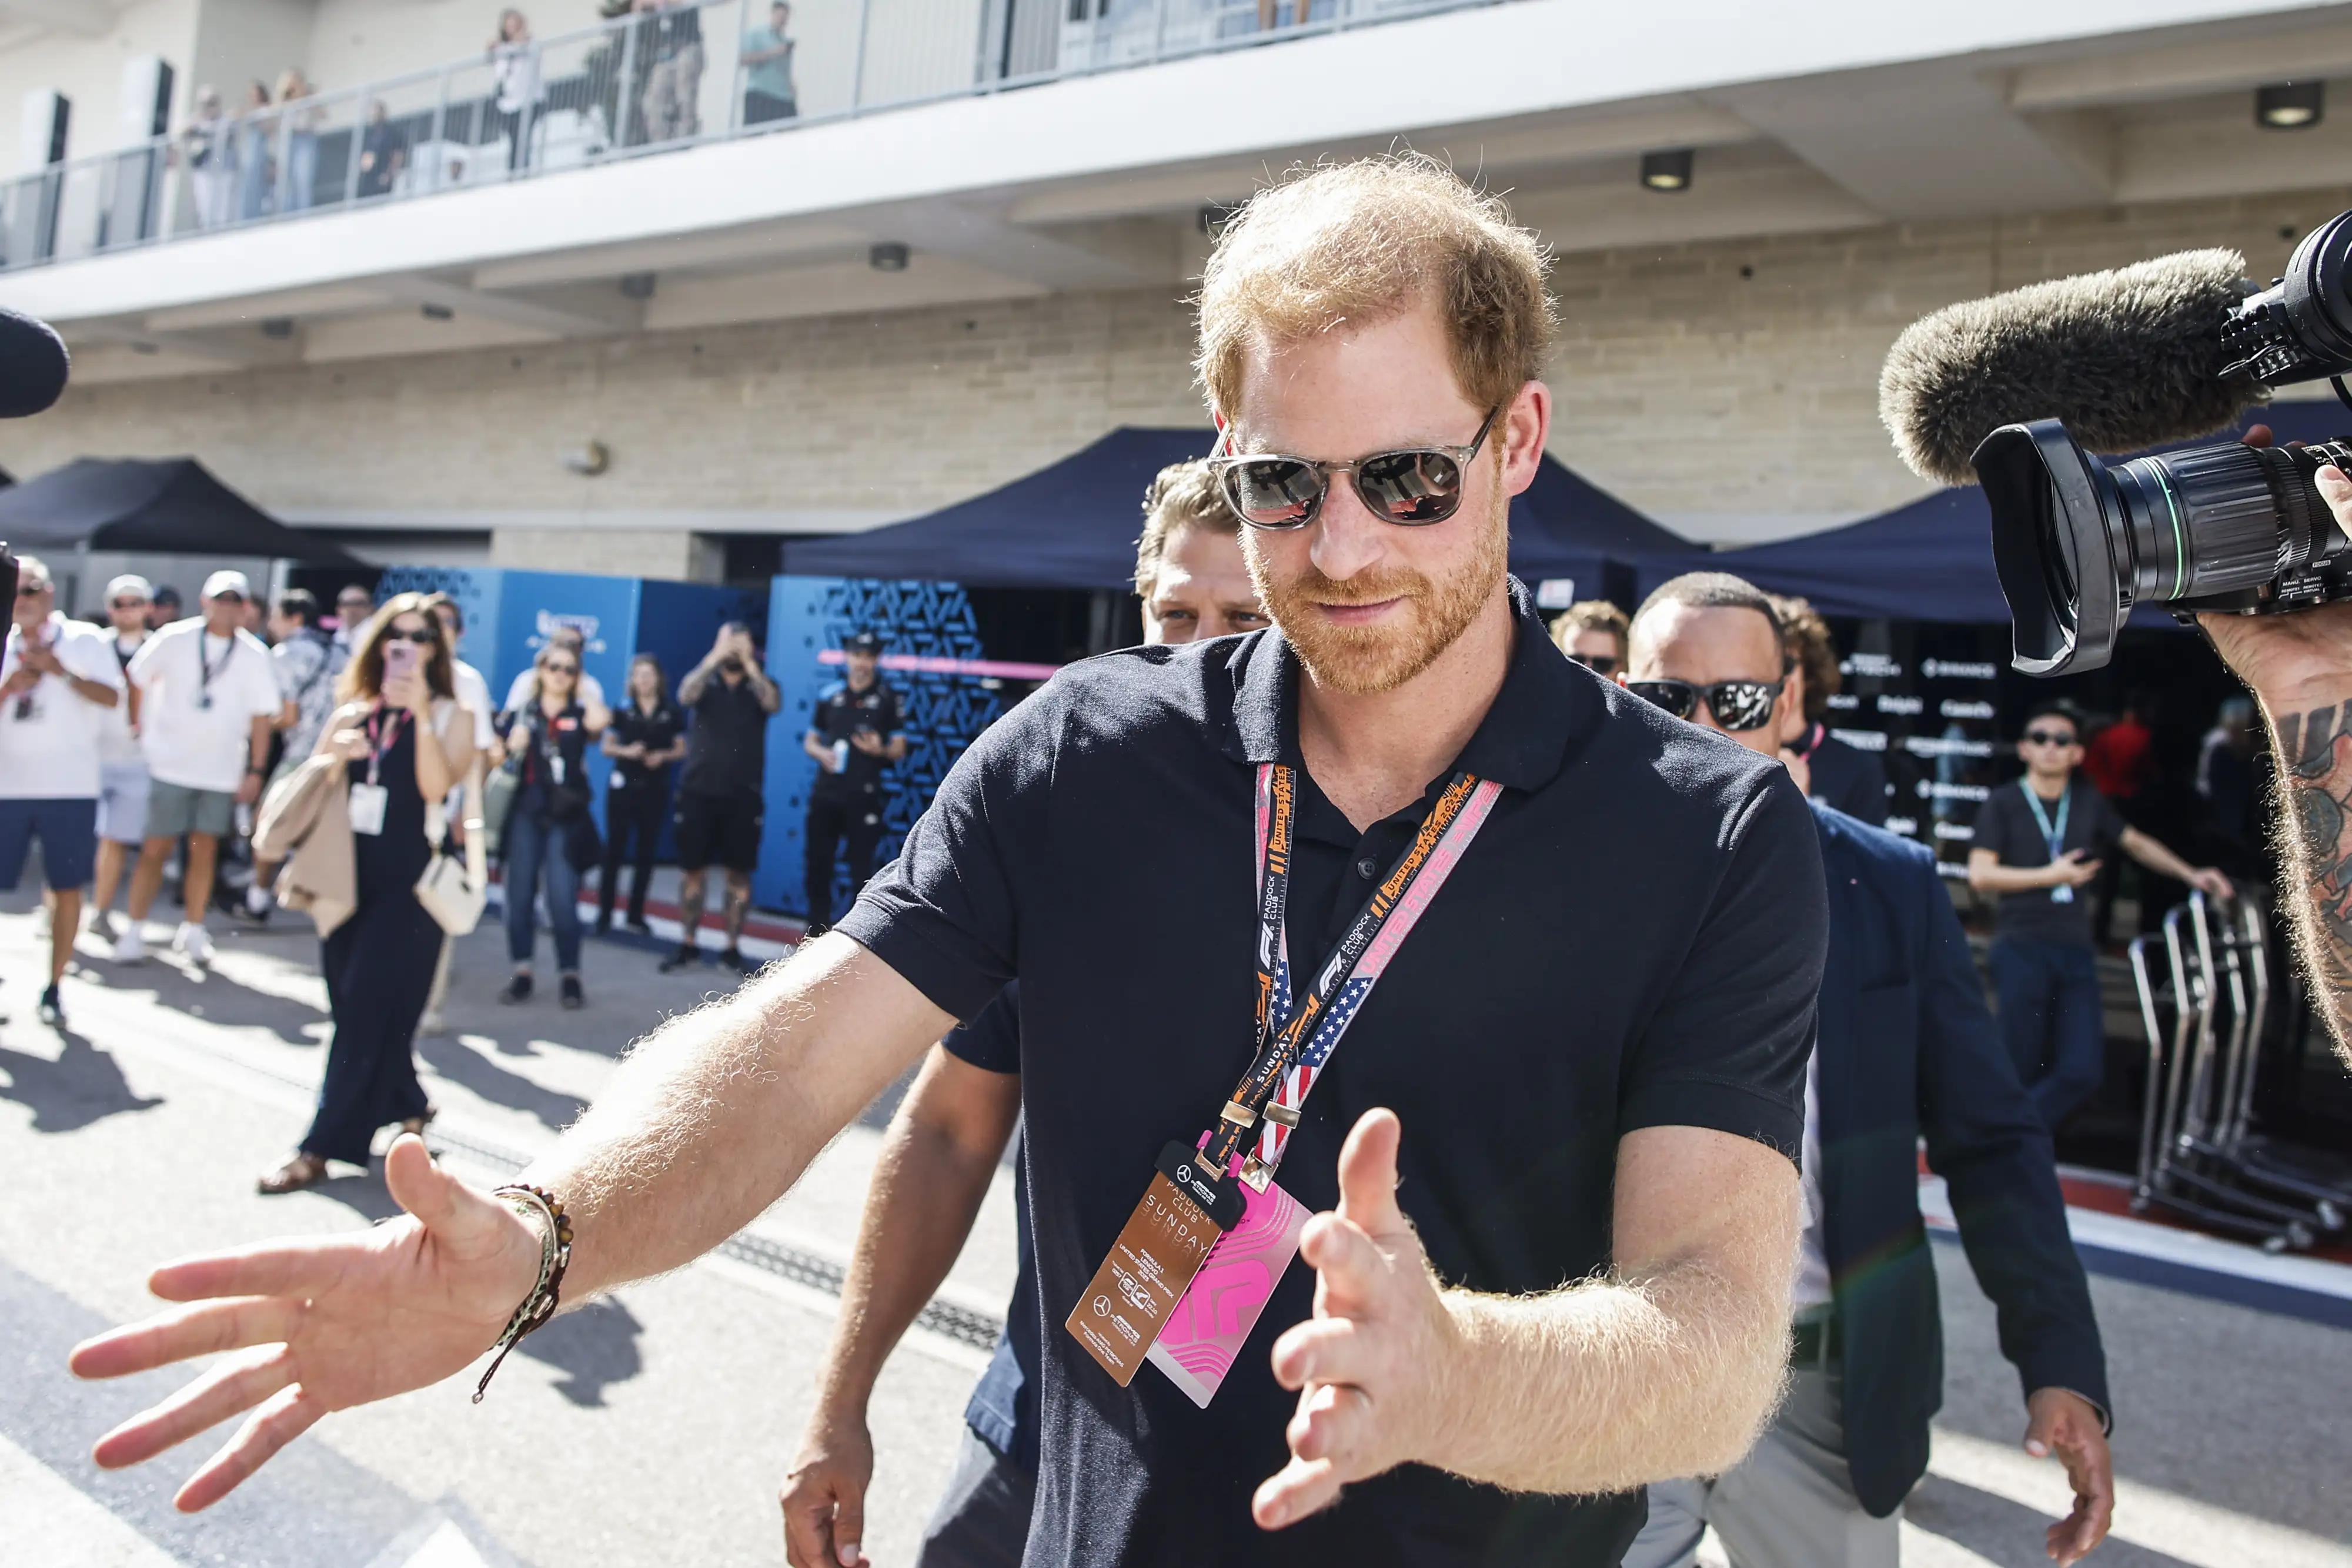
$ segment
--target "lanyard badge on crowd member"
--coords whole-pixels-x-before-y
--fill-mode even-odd
[[[223,658],[216,667],[209,660],[206,643],[209,632],[200,630],[197,634],[196,641],[200,667],[200,687],[197,706],[200,710],[208,711],[214,706],[214,698],[209,689],[216,675],[224,674],[236,651],[237,645],[235,632],[229,634]]]
[[[2071,805],[2072,782],[2060,798],[2054,824],[2027,779],[2020,779],[2019,784],[2048,847],[2051,863],[2055,864],[2062,859]],[[2075,897],[2073,885],[2062,883],[2050,890],[2051,902],[2061,904],[2072,903]]]
[[[352,832],[373,836],[382,834],[388,804],[388,789],[379,781],[382,758],[396,745],[402,723],[408,716],[404,710],[380,708],[366,720],[365,733],[369,747],[366,781],[351,783],[349,792],[349,811]]]
[[[1200,1406],[1207,1406],[1296,1251],[1308,1212],[1273,1181],[1303,1101],[1374,986],[1485,821],[1502,786],[1460,772],[1449,780],[1413,838],[1293,1005],[1286,918],[1296,807],[1296,774],[1285,764],[1263,764],[1257,772],[1255,850],[1259,906],[1256,945],[1256,1048],[1250,1067],[1210,1128],[1192,1145],[1171,1140],[1161,1150],[1151,1183],[1066,1322],[1066,1329],[1122,1387],[1149,1359]]]

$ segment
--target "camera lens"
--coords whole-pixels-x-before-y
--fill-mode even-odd
[[[2131,607],[2146,601],[2201,610],[2258,610],[2315,601],[2323,591],[2304,573],[2340,562],[2350,549],[2312,482],[2323,464],[2352,465],[2352,448],[2334,442],[2284,449],[2224,442],[2106,465],[2083,451],[2057,420],[1997,430],[1972,455],[1991,508],[1994,563],[2012,616],[2015,668],[2031,674],[2049,675],[2103,667]]]

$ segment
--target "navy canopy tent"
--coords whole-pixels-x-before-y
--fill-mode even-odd
[[[0,536],[19,549],[63,551],[84,548],[110,551],[226,555],[285,559],[323,564],[359,565],[358,559],[332,543],[285,527],[215,477],[192,457],[150,461],[82,459],[0,491]]]
[[[782,569],[791,575],[950,580],[972,586],[1116,590],[1131,582],[1144,489],[1162,466],[1209,454],[1215,437],[1211,430],[1121,427],[1054,465],[972,499],[903,523],[862,533],[785,543]],[[1570,578],[1599,587],[1612,563],[1627,570],[1652,557],[1688,549],[1686,543],[1547,457],[1532,486],[1513,503],[1511,568],[1525,579]]]
[[[1770,591],[1804,597],[1825,615],[1994,623],[2010,619],[1992,564],[1990,510],[1980,487],[1948,488],[1875,517],[1820,533],[1728,551],[1653,558],[1640,570],[1642,593],[1681,570],[1713,570],[1734,573]],[[2352,438],[2352,412],[2331,401],[2282,402],[2250,411],[2241,424],[2268,423],[2277,442]],[[2175,623],[2160,609],[2144,605],[2134,612],[2132,624],[2168,627]]]

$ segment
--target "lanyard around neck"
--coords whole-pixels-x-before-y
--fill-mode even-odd
[[[1266,1180],[1282,1158],[1299,1105],[1367,997],[1485,822],[1502,786],[1459,771],[1448,781],[1406,848],[1371,894],[1295,1006],[1291,991],[1286,916],[1297,808],[1297,775],[1284,764],[1262,764],[1256,778],[1256,850],[1260,906],[1255,947],[1258,1053],[1218,1118],[1204,1164],[1224,1173],[1250,1127],[1264,1116],[1254,1175]]]
[[[372,787],[378,783],[381,759],[397,745],[403,721],[409,716],[405,709],[388,709],[381,704],[366,721],[365,733],[370,746],[368,782]]]
[[[2029,779],[2020,779],[2020,785],[2039,828],[2047,843],[2052,860],[2055,862],[2064,854],[2063,845],[2068,824],[2072,794],[2071,780],[2060,798],[2054,826],[2040,798],[2032,789]]]

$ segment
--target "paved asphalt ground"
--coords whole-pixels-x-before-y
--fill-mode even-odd
[[[163,1568],[169,1563],[335,1568],[781,1563],[774,1491],[803,1418],[886,1105],[844,1134],[798,1187],[722,1256],[575,1312],[523,1344],[478,1407],[467,1382],[331,1418],[221,1508],[187,1520],[168,1500],[197,1450],[123,1475],[102,1475],[86,1458],[91,1439],[176,1378],[85,1386],[63,1371],[71,1342],[147,1310],[140,1280],[153,1260],[285,1232],[358,1228],[389,1212],[379,1173],[348,1172],[313,1193],[265,1200],[251,1186],[305,1126],[327,1028],[306,925],[226,936],[208,975],[165,956],[118,969],[91,943],[67,988],[70,1027],[60,1034],[34,1021],[39,946],[29,897],[0,898],[0,1563],[11,1568]],[[2112,1360],[2125,1502],[2116,1539],[2091,1560],[2122,1568],[2352,1568],[2352,1333],[2103,1277],[2093,1281]],[[648,947],[592,943],[585,1012],[489,1001],[504,967],[499,936],[487,929],[462,946],[447,1035],[418,1042],[443,1155],[468,1176],[491,1181],[551,1136],[597,1089],[631,1038],[728,982],[720,971],[659,977]],[[1950,1344],[1934,1470],[1909,1504],[1905,1561],[1915,1568],[2032,1565],[2062,1480],[2019,1452],[2020,1393],[1957,1247],[1938,1245]],[[869,1509],[869,1552],[883,1564],[906,1564],[950,1462],[965,1399],[1013,1278],[1010,1180],[1002,1178],[942,1299],[887,1368],[874,1411],[879,1469]]]

